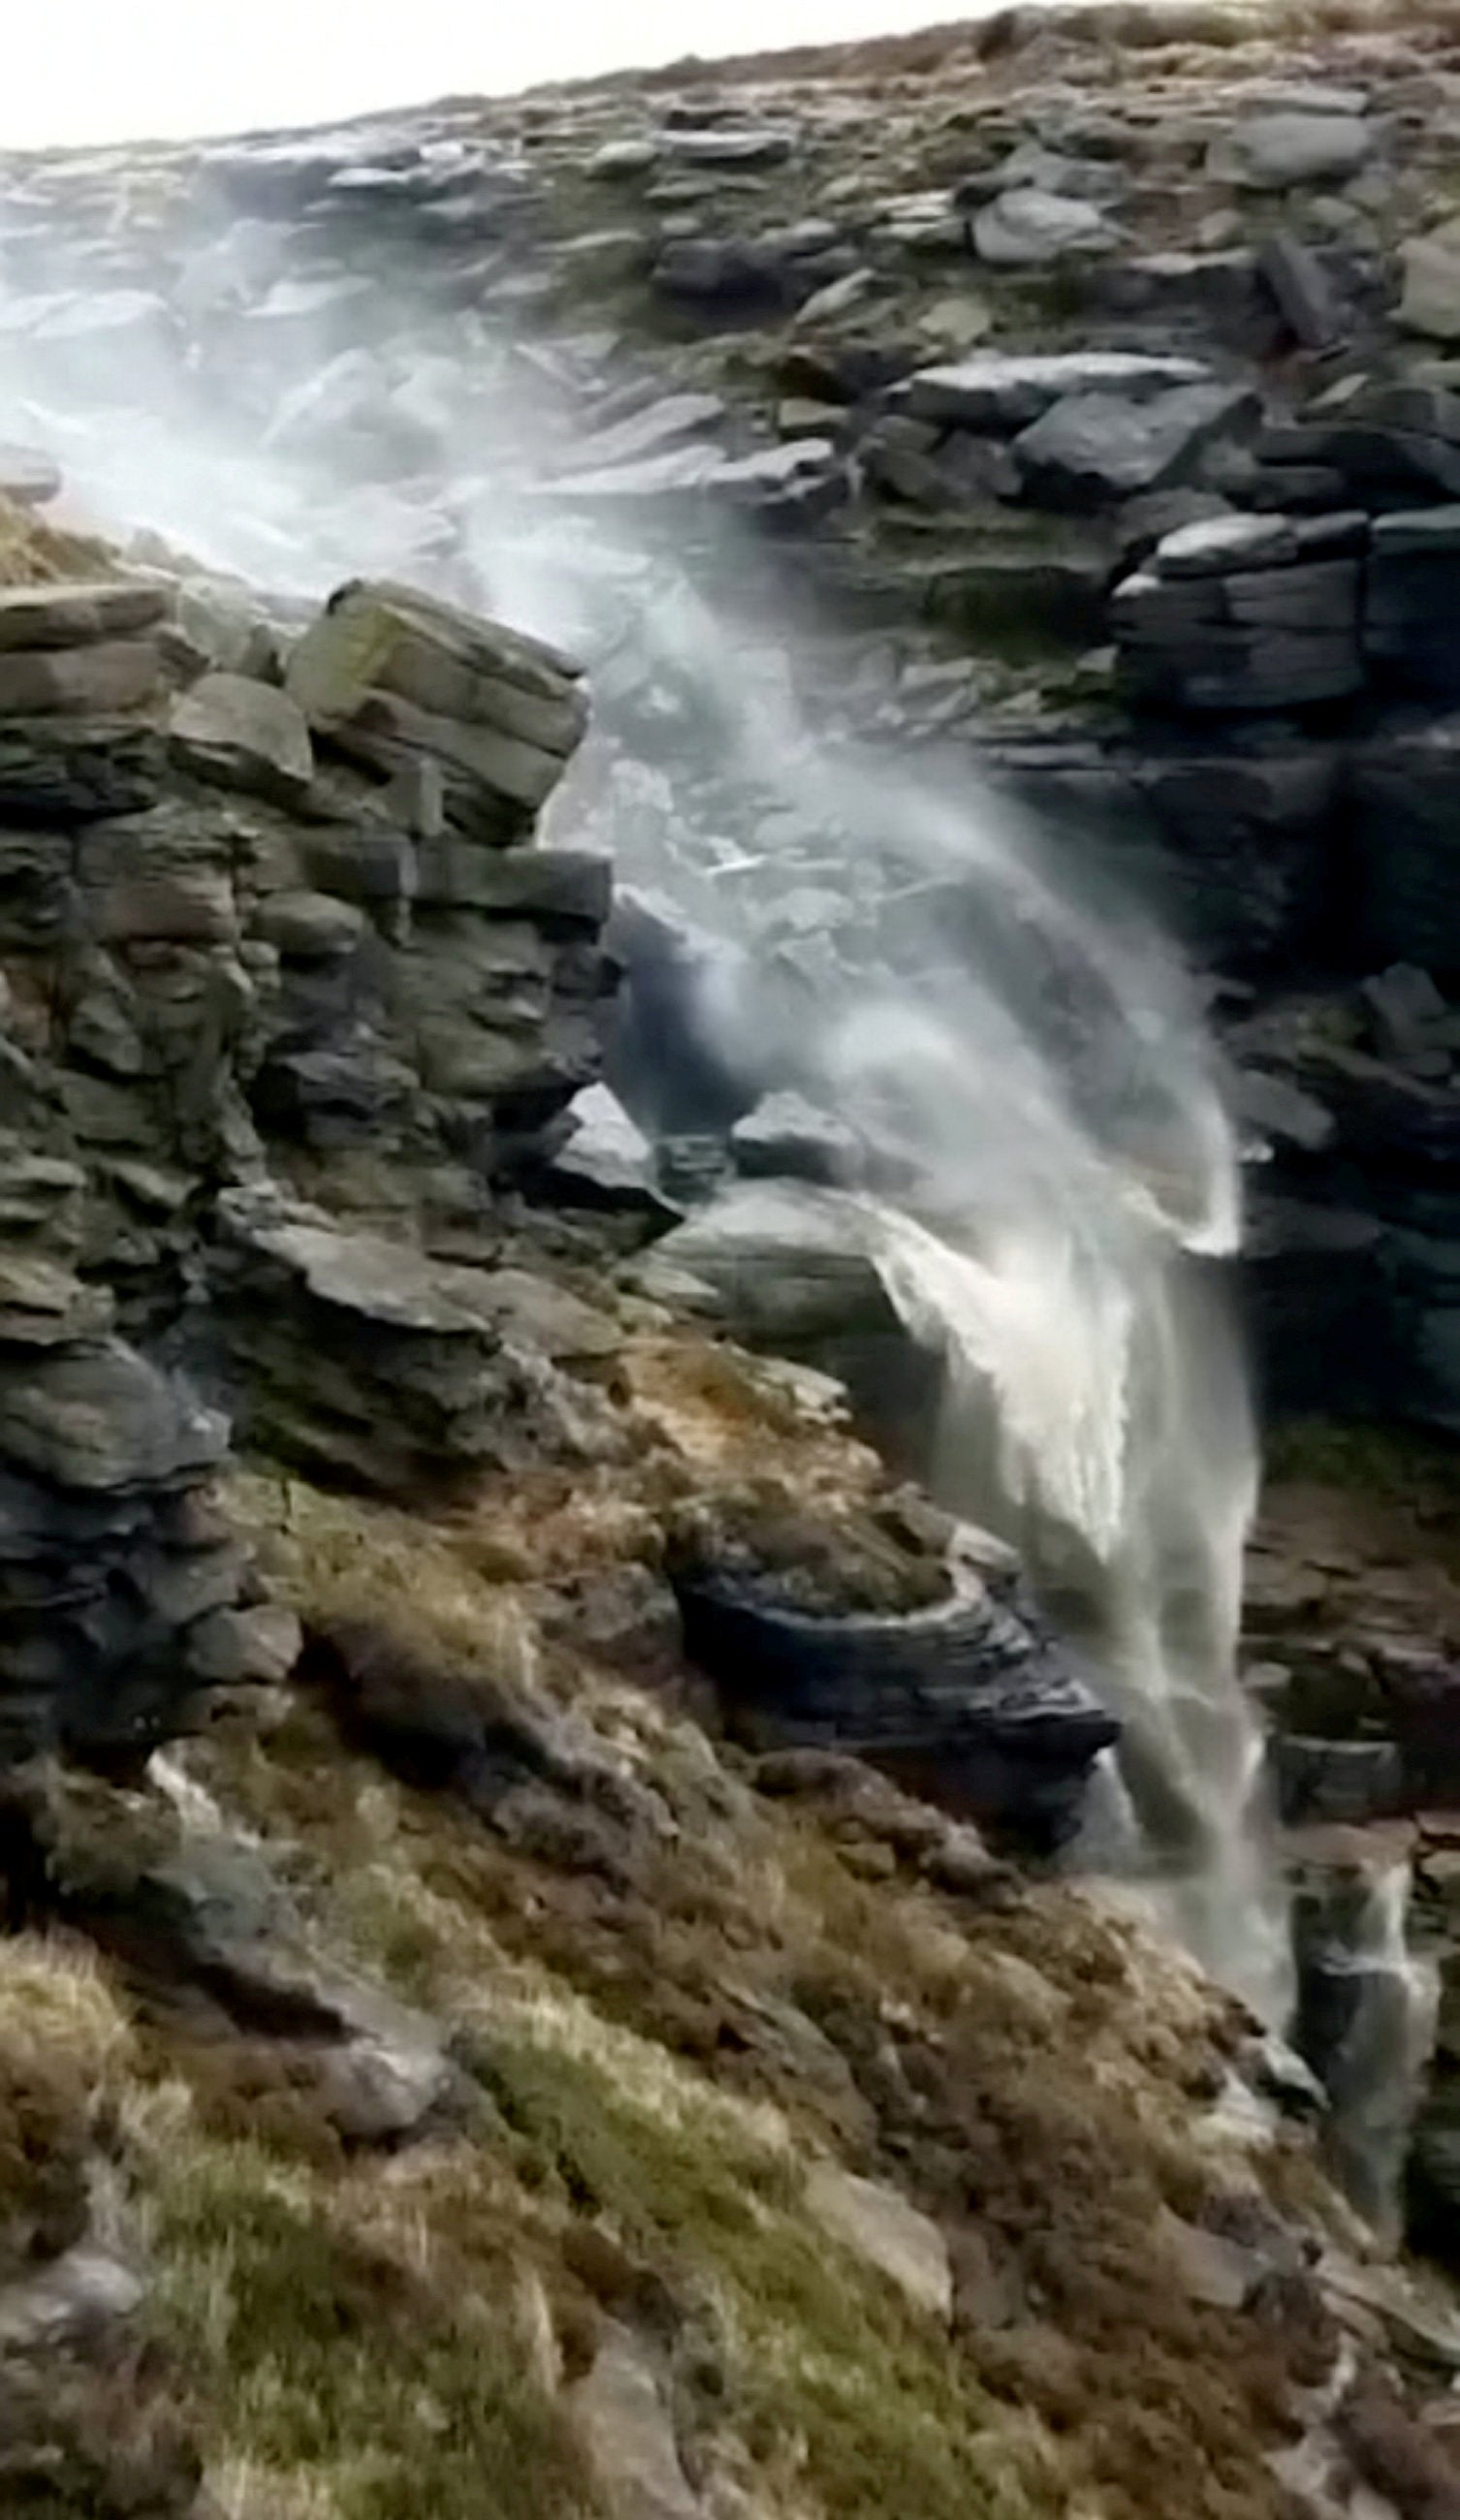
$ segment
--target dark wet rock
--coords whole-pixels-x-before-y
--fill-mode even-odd
[[[775,250],[750,239],[729,237],[720,239],[693,238],[671,243],[662,250],[653,269],[653,285],[658,293],[675,304],[708,313],[744,317],[788,308],[798,294],[807,295],[814,283],[808,279],[798,291],[792,264]]]
[[[1378,670],[1398,690],[1444,701],[1460,698],[1460,661],[1456,658],[1453,626],[1460,594],[1460,505],[1376,518],[1365,598],[1363,631],[1366,652]]]
[[[408,1495],[485,1463],[509,1468],[556,1448],[568,1459],[587,1459],[599,1439],[598,1415],[586,1388],[574,1393],[572,1368],[593,1368],[617,1342],[613,1321],[564,1292],[522,1276],[434,1261],[408,1243],[366,1232],[342,1232],[317,1210],[288,1205],[269,1192],[235,1192],[220,1201],[215,1285],[249,1422],[278,1450],[346,1482]]]
[[[1382,1058],[1403,1061],[1425,1053],[1447,1040],[1451,1010],[1430,973],[1412,965],[1396,964],[1363,981],[1362,994],[1369,1012],[1375,1048]]]
[[[1291,472],[1336,474],[1343,484],[1343,504],[1380,511],[1392,506],[1429,505],[1460,496],[1460,447],[1439,430],[1407,424],[1422,417],[1412,405],[1357,400],[1331,416],[1313,414],[1299,424],[1270,426],[1259,435],[1255,450],[1261,466],[1271,473],[1276,501],[1284,505],[1283,481]],[[1384,416],[1394,409],[1408,417],[1391,420]]]
[[[943,1604],[898,1616],[812,1614],[787,1606],[776,1576],[701,1563],[675,1577],[688,1655],[715,1681],[730,1721],[758,1741],[844,1748],[951,1809],[1044,1839],[1057,1838],[1074,1819],[1093,1759],[1116,1739],[1119,1727],[1063,1661],[1007,1576],[952,1594]]]
[[[1028,497],[1057,507],[1096,508],[1156,490],[1181,479],[1212,438],[1240,428],[1256,411],[1254,397],[1243,388],[1212,383],[1182,386],[1136,404],[1110,393],[1076,394],[1058,402],[1015,439],[1013,451]]]
[[[857,443],[857,458],[869,478],[890,496],[935,512],[984,508],[990,500],[1014,497],[1019,489],[1019,476],[1005,446],[962,429],[947,432],[940,424],[917,421],[898,411],[883,415]]]
[[[1203,712],[1282,710],[1349,697],[1364,684],[1359,622],[1361,575],[1357,559],[1325,556],[1326,526],[1315,556],[1251,566],[1269,522],[1238,534],[1237,564],[1218,574],[1190,574],[1193,559],[1221,558],[1239,529],[1215,524],[1175,536],[1171,565],[1162,545],[1147,568],[1117,590],[1112,614],[1127,688],[1142,702]]]
[[[577,1095],[568,1108],[569,1133],[552,1157],[547,1176],[555,1195],[569,1205],[638,1209],[669,1219],[676,1213],[660,1192],[653,1147],[607,1085],[597,1084]]]
[[[166,773],[163,734],[152,724],[128,718],[51,717],[31,719],[0,718],[0,812],[23,822],[66,825],[145,810],[159,799]]]
[[[1251,1197],[1244,1269],[1257,1332],[1259,1382],[1268,1408],[1277,1416],[1316,1415],[1340,1406],[1357,1416],[1373,1415],[1392,1405],[1399,1372],[1382,1222],[1340,1192],[1336,1196],[1285,1194],[1265,1185],[1260,1174]]]
[[[749,955],[709,931],[695,927],[665,896],[624,888],[618,893],[604,943],[624,971],[608,1037],[606,1077],[627,1105],[662,1137],[722,1131],[753,1104],[769,1080],[763,1070],[764,1049],[746,1020],[753,993],[753,970]]]
[[[1255,1069],[1243,1069],[1232,1079],[1231,1102],[1237,1121],[1266,1148],[1276,1146],[1315,1155],[1334,1145],[1338,1126],[1331,1111],[1285,1077]]]
[[[1354,919],[1362,968],[1397,961],[1413,963],[1444,980],[1460,975],[1460,722],[1444,716],[1400,726],[1356,749],[1352,775],[1355,891]]]
[[[776,1177],[846,1187],[854,1183],[865,1162],[865,1152],[854,1131],[833,1114],[816,1108],[797,1094],[786,1092],[766,1097],[732,1128],[730,1142],[737,1170],[746,1178]]]
[[[900,1336],[900,1326],[878,1268],[876,1235],[860,1202],[843,1192],[798,1184],[757,1182],[731,1187],[659,1244],[641,1268],[645,1291],[700,1289],[701,1304],[739,1335],[795,1353],[818,1338],[855,1332]]]
[[[1319,256],[1299,236],[1281,229],[1265,243],[1256,260],[1259,275],[1272,293],[1292,338],[1304,349],[1320,351],[1337,344],[1344,333],[1344,311]]]
[[[533,848],[488,853],[444,833],[438,839],[424,842],[417,853],[416,889],[422,902],[466,907],[503,918],[525,918],[546,925],[597,931],[608,921],[613,899],[613,868],[611,859],[585,851]]]

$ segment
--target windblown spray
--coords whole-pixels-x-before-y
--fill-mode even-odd
[[[596,672],[599,729],[554,806],[560,830],[575,816],[613,848],[621,878],[669,887],[701,923],[745,948],[765,980],[750,1017],[728,997],[719,1019],[753,1023],[755,1058],[777,1042],[785,1070],[852,1122],[871,1152],[872,1211],[885,1283],[915,1335],[943,1360],[941,1412],[929,1443],[929,1472],[944,1501],[1014,1537],[1125,1720],[1119,1775],[1107,1795],[1105,1860],[1142,1870],[1200,1958],[1276,2020],[1288,1998],[1284,1914],[1260,1815],[1260,1745],[1235,1675],[1242,1547],[1256,1483],[1254,1433],[1220,1276],[1240,1237],[1236,1164],[1200,1020],[1170,955],[1129,910],[1092,904],[962,760],[917,766],[892,742],[871,752],[814,732],[798,702],[796,645],[734,611],[721,580],[743,581],[742,552],[699,542],[692,564],[559,504],[553,491],[571,447],[571,417],[527,395],[509,347],[467,317],[411,354],[404,311],[389,359],[369,339],[355,346],[394,410],[392,428],[349,430],[348,487],[295,452],[307,362],[277,381],[277,422],[261,438],[236,412],[209,409],[197,378],[131,366],[121,414],[110,379],[14,368],[16,404],[0,425],[53,442],[99,522],[156,525],[208,565],[316,595],[346,574],[380,570],[493,607],[526,627],[582,644]],[[786,959],[780,915],[791,878],[775,832],[812,834],[844,919]],[[425,466],[444,488],[438,538],[400,488]],[[658,738],[652,769],[635,761],[648,704]]]

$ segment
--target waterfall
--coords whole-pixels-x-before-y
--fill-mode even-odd
[[[1334,1856],[1320,1855],[1299,1891],[1295,1917],[1299,1979],[1296,2042],[1324,2080],[1331,2105],[1327,2146],[1336,2175],[1350,2198],[1385,2240],[1396,2243],[1403,2229],[1402,2181],[1420,2085],[1433,2048],[1439,1993],[1437,1969],[1410,1950],[1407,1923],[1412,1888],[1411,1856],[1381,1849],[1376,1864],[1357,1836],[1350,1856],[1340,1830]]]
[[[384,436],[378,473],[343,486],[199,401],[142,375],[126,416],[89,409],[71,374],[59,409],[43,375],[19,378],[9,427],[54,443],[103,524],[157,524],[207,563],[315,594],[363,569],[412,578],[582,649],[595,679],[598,729],[552,805],[554,834],[608,847],[624,878],[660,886],[744,955],[752,991],[718,1010],[750,1062],[840,1111],[865,1143],[886,1283],[916,1336],[943,1359],[943,1397],[927,1470],[942,1501],[1012,1537],[1125,1722],[1118,1776],[1108,1779],[1104,1860],[1135,1872],[1202,1959],[1275,2022],[1289,2000],[1284,1905],[1260,1812],[1260,1744],[1235,1676],[1242,1548],[1255,1489],[1255,1436],[1220,1274],[1239,1243],[1238,1170],[1200,1013],[1174,958],[1128,903],[1102,896],[983,787],[964,751],[913,761],[903,745],[859,741],[853,703],[837,732],[812,723],[798,698],[796,646],[745,607],[765,566],[723,535],[687,558],[554,504],[575,426],[569,410],[467,316],[408,377],[413,429],[434,432],[456,527],[447,559],[425,558]],[[782,913],[811,860],[836,917],[788,943]]]

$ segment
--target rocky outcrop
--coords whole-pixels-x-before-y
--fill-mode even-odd
[[[4,1147],[4,1247],[0,1270],[0,1759],[9,1762],[49,1747],[122,1767],[137,1765],[215,1679],[276,1679],[276,1657],[251,1631],[246,1557],[207,1492],[227,1449],[227,1421],[114,1334],[110,1291],[76,1275],[86,1179],[79,1165],[39,1151],[12,1131]]]
[[[0,1224],[0,1430],[3,1746],[9,1760],[49,1747],[126,1767],[240,1683],[278,1681],[297,1644],[265,1602],[208,1490],[227,1458],[230,1411],[342,1474],[397,1483],[509,1448],[512,1419],[591,1447],[587,1398],[554,1416],[555,1358],[613,1344],[587,1308],[546,1291],[529,1329],[534,1281],[440,1267],[396,1241],[331,1233],[328,1217],[294,1223],[267,1166],[308,1165],[409,1238],[438,1177],[447,1206],[479,1227],[508,1148],[526,1149],[596,1066],[593,1004],[606,982],[594,942],[610,907],[606,869],[573,855],[527,860],[532,813],[582,730],[577,685],[530,646],[454,613],[357,589],[299,644],[295,675],[309,712],[277,685],[234,671],[199,673],[171,581],[120,575],[20,585],[0,593],[0,747],[15,769],[0,846],[0,1023],[8,1120]],[[430,703],[412,737],[407,796],[328,766],[354,739],[347,666],[365,655],[382,692],[392,679]],[[201,1324],[202,1252],[217,1240],[220,1335]],[[481,735],[468,782],[448,750],[457,724]],[[181,1346],[210,1391],[207,1406],[175,1368]],[[472,836],[457,830],[442,799],[471,799]]]
[[[848,1750],[960,1812],[1045,1848],[1073,1832],[1093,1762],[1118,1738],[1119,1725],[1060,1654],[1007,1573],[967,1571],[943,1603],[898,1615],[794,1607],[765,1575],[702,1562],[676,1579],[687,1655],[714,1680],[731,1722],[753,1739]]]
[[[614,1317],[526,1273],[448,1264],[376,1234],[339,1231],[322,1211],[285,1206],[273,1192],[235,1192],[220,1200],[213,1280],[246,1427],[266,1448],[338,1477],[410,1498],[487,1466],[508,1470],[543,1458],[587,1463],[615,1447],[613,1424],[587,1387],[575,1387],[570,1371],[602,1369],[618,1344]]]

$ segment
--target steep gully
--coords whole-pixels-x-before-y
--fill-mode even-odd
[[[824,1201],[862,1244],[914,1347],[936,1365],[918,1461],[945,1505],[1018,1543],[1057,1622],[1121,1718],[1123,1734],[1066,1861],[1122,1876],[1274,2027],[1290,2021],[1296,1994],[1287,1907],[1266,1802],[1262,1740],[1236,1675],[1243,1547],[1256,1494],[1257,1445],[1223,1276],[1242,1235],[1237,1153],[1196,991],[1143,915],[1126,898],[1089,897],[1015,812],[956,767],[823,734],[802,713],[783,573],[730,528],[685,557],[553,499],[574,457],[572,400],[498,336],[468,359],[423,363],[414,428],[431,433],[441,477],[464,484],[464,530],[448,552],[424,551],[398,490],[420,458],[381,433],[316,434],[313,458],[350,476],[321,525],[315,476],[281,428],[263,455],[245,444],[238,417],[148,361],[119,431],[108,371],[71,357],[23,375],[6,428],[63,450],[69,491],[108,531],[149,524],[208,568],[266,583],[273,598],[320,598],[352,561],[493,611],[584,656],[596,691],[595,732],[554,805],[552,831],[602,844],[628,889],[626,1007],[612,1073],[625,1103],[682,1166],[714,1130],[788,1090],[832,1120],[842,1153]],[[1335,2091],[1353,2193],[1380,2222],[1391,2214],[1423,2002],[1403,1951],[1403,1868],[1387,1872],[1348,1928],[1356,2000],[1340,2041],[1349,2080]],[[813,951],[788,959],[775,941],[786,879],[764,835],[780,826],[825,859],[829,883],[880,903],[890,864],[906,906],[896,954],[874,967]],[[663,936],[665,922],[692,979],[636,1029],[635,932]],[[283,413],[317,365],[305,328],[272,387]],[[965,909],[956,937],[936,928],[942,881],[955,878]],[[646,773],[643,733],[658,714],[658,743]]]

